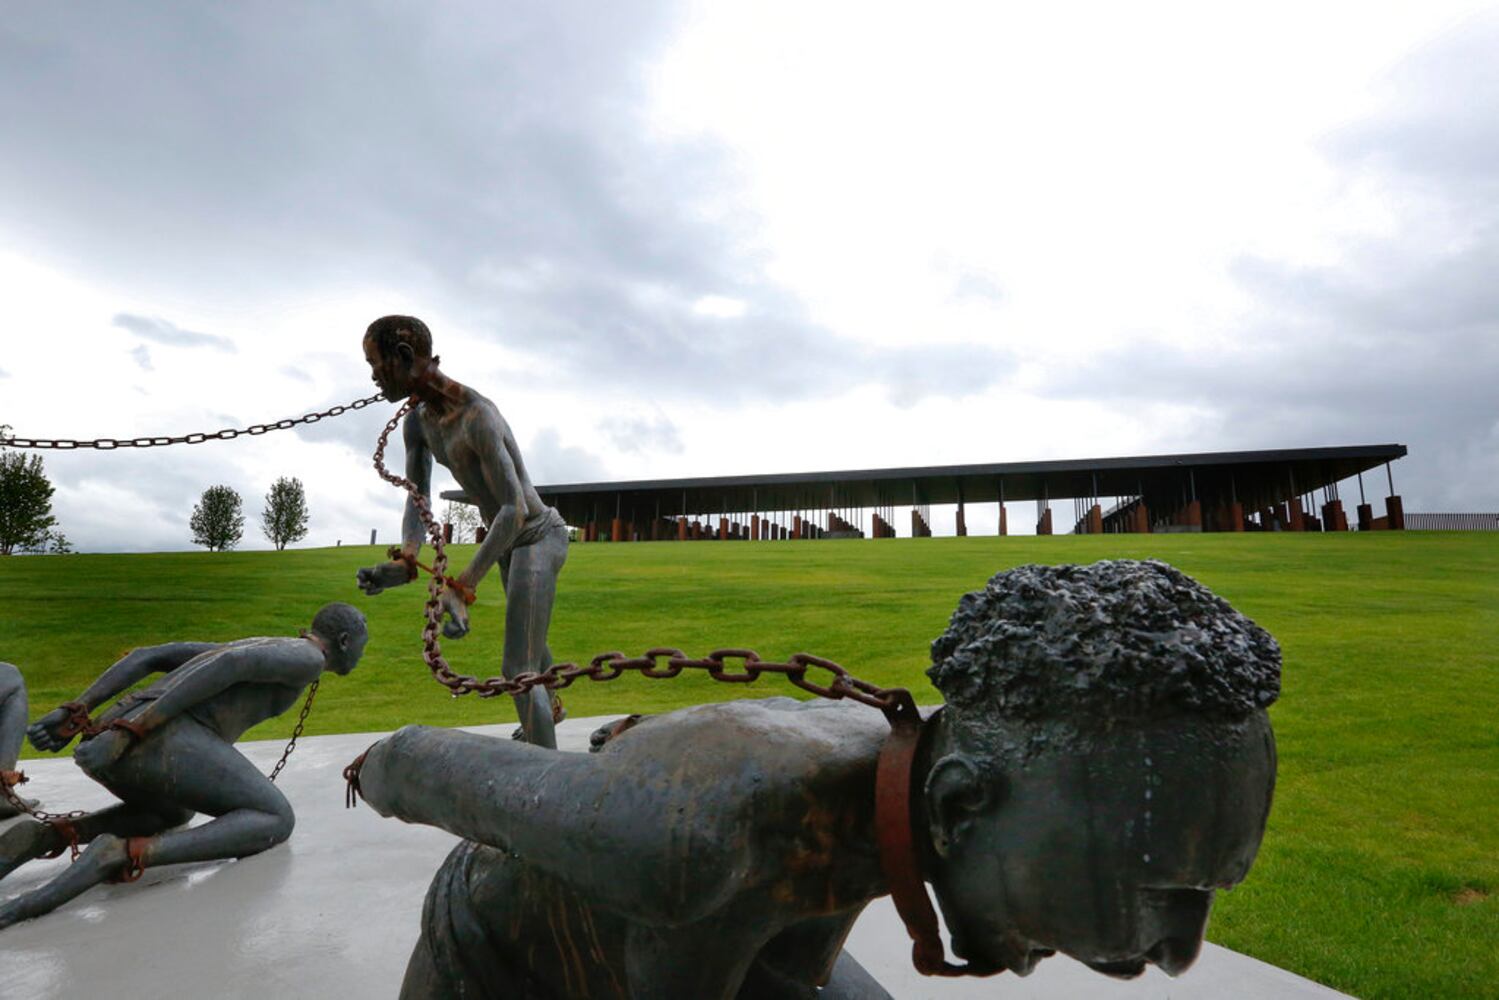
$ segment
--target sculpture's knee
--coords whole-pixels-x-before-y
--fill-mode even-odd
[[[267,830],[267,834],[270,840],[266,847],[274,846],[288,840],[295,826],[295,816],[289,804],[285,804],[284,807],[271,815]]]
[[[254,811],[241,821],[241,842],[243,846],[243,856],[259,853],[282,843],[290,837],[295,825],[295,818],[289,804],[282,803],[279,807]]]

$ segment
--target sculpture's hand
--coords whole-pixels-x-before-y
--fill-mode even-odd
[[[119,759],[129,747],[131,743],[131,737],[125,733],[117,730],[108,730],[83,743],[74,752],[74,762],[87,771],[96,770],[105,767]]]
[[[406,584],[410,579],[410,571],[406,563],[401,561],[390,561],[377,565],[359,569],[356,578],[359,589],[368,595],[374,596],[389,588]]]
[[[56,752],[62,750],[71,742],[73,737],[63,737],[58,734],[57,729],[71,717],[71,713],[65,708],[57,708],[43,716],[27,729],[27,738],[35,749],[42,751]]]
[[[448,616],[443,625],[443,634],[450,639],[461,639],[469,632],[468,609],[462,595],[449,586],[444,586],[439,594],[442,613]]]

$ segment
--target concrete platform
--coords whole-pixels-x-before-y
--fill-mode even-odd
[[[455,839],[440,831],[379,818],[368,806],[345,810],[342,768],[380,734],[358,734],[304,739],[279,782],[297,810],[298,826],[289,843],[247,860],[149,870],[138,883],[97,887],[51,915],[0,932],[0,998],[94,997],[127,1000],[164,997],[395,998],[412,943],[426,886]],[[1330,998],[1344,995],[1232,951],[1207,944],[1195,968],[1175,981],[1153,969],[1130,983],[1110,980],[1063,956],[1047,960],[1028,978],[1005,976],[979,980],[934,980],[919,976],[908,966],[909,943],[888,899],[872,904],[853,931],[848,948],[897,998],[952,1000],[971,998],[1106,1000],[1149,998]],[[114,800],[65,759],[23,762],[33,782],[26,788],[49,808],[95,808]],[[0,884],[1,899],[50,879],[66,860],[26,865]],[[584,751],[589,733],[607,719],[570,719],[558,731],[565,750]],[[274,762],[284,745],[278,741],[241,744],[241,750],[264,769]],[[508,739],[509,726],[476,729]]]

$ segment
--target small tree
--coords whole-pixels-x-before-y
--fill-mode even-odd
[[[469,504],[450,500],[444,508],[443,521],[453,526],[453,542],[458,543],[471,542],[480,523],[480,518],[477,508]]]
[[[41,457],[0,450],[0,555],[9,555],[18,549],[29,550],[45,544],[57,520],[51,516],[51,500],[54,489],[45,474]],[[9,428],[0,424],[0,440],[4,437]]]
[[[233,547],[241,539],[244,521],[240,496],[229,486],[219,485],[205,489],[193,511],[190,522],[194,543],[206,546],[211,551],[223,551]]]
[[[298,541],[306,536],[309,517],[303,484],[298,478],[281,477],[277,479],[266,495],[261,517],[262,531],[278,550],[284,549],[287,544]]]

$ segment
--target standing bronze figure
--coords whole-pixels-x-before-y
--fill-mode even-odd
[[[566,522],[535,491],[510,427],[493,402],[440,372],[427,326],[415,317],[388,316],[371,323],[362,343],[374,380],[389,401],[411,398],[418,403],[406,417],[402,428],[406,454],[406,477],[428,499],[433,461],[444,465],[478,506],[488,532],[468,565],[443,587],[440,597],[447,619],[442,630],[448,638],[459,639],[469,631],[468,609],[484,576],[498,562],[507,605],[501,668],[504,676],[545,669],[553,661],[546,641],[558,577],[568,553]],[[416,579],[424,526],[414,501],[408,498],[403,519],[401,549],[391,561],[357,571],[359,589],[371,595]],[[542,747],[556,747],[552,705],[546,691],[537,689],[514,699],[525,740]]]

